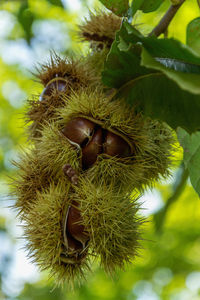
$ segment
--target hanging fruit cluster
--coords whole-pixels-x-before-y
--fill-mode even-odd
[[[85,276],[85,272],[90,268],[91,258],[99,257],[101,265],[107,272],[114,272],[117,267],[122,267],[137,255],[140,237],[140,226],[143,221],[137,214],[138,209],[137,198],[133,196],[133,191],[141,192],[162,176],[167,176],[171,160],[171,154],[174,142],[171,131],[165,124],[145,118],[139,113],[125,104],[122,99],[111,101],[110,91],[105,89],[100,80],[100,73],[106,56],[114,38],[115,32],[120,27],[121,19],[111,14],[101,13],[97,15],[91,15],[90,20],[80,27],[80,34],[81,38],[91,42],[92,53],[85,57],[76,60],[62,59],[53,54],[50,63],[41,67],[38,76],[45,88],[39,99],[29,101],[29,108],[27,112],[27,118],[30,123],[29,132],[34,147],[22,153],[18,166],[18,177],[15,183],[15,193],[17,197],[16,207],[24,224],[25,235],[28,240],[28,248],[30,255],[42,269],[49,269],[50,273],[55,276],[58,282],[66,281],[71,282]]]

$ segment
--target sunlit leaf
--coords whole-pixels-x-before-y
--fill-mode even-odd
[[[180,143],[184,150],[184,163],[189,172],[191,182],[194,188],[199,195],[200,197],[200,131],[196,132],[191,135],[190,135],[183,129],[179,127],[177,131],[177,135]]]
[[[187,43],[194,51],[200,55],[200,17],[197,18],[193,20],[188,24],[187,31]]]
[[[127,0],[99,0],[103,5],[117,15],[120,16],[126,15],[129,7],[129,1]]]
[[[178,84],[181,88],[195,94],[200,94],[200,83],[199,85],[200,79],[200,66],[196,65],[192,66],[191,64],[183,63],[183,66],[174,62],[175,65],[171,68],[167,66],[171,66],[173,59],[169,59],[169,61],[168,62],[165,58],[165,62],[158,59],[154,58],[144,49],[143,48],[142,56],[142,60],[141,64],[144,66],[161,71],[163,73]],[[181,68],[183,67],[184,71],[187,67],[188,72],[191,68],[193,71],[193,73],[183,72],[174,70],[176,66]],[[195,74],[195,71],[199,73]]]
[[[134,27],[127,23],[123,24],[124,29],[119,33],[124,39],[126,43],[133,43],[131,44],[139,43],[145,48],[155,61],[159,63],[156,68],[160,66],[163,71],[168,69],[167,75],[170,75],[170,71],[172,74],[176,73],[176,76],[171,78],[179,83],[179,76],[182,82],[182,74],[179,73],[188,73],[191,75],[185,78],[184,74],[183,76],[188,82],[188,90],[194,93],[199,93],[200,69],[200,57],[196,56],[189,48],[182,44],[178,41],[174,39],[158,39],[155,37],[145,37],[138,32]],[[187,85],[185,83],[181,86],[186,89]],[[192,74],[198,74],[198,76],[191,76]],[[166,69],[162,68],[162,64]],[[190,87],[190,83],[192,83],[191,89]],[[128,33],[126,35],[125,31]]]
[[[142,6],[141,4],[141,8],[140,9],[145,13],[151,12],[157,10],[164,1],[165,0],[144,0]]]
[[[165,0],[133,0],[131,5],[130,12],[129,14],[133,16],[138,11],[136,10],[141,10],[145,13],[153,12],[153,11],[157,10],[164,1]]]
[[[137,11],[137,10],[141,9],[141,7],[145,0],[133,0],[130,8],[129,13],[130,16],[134,16],[134,15]]]

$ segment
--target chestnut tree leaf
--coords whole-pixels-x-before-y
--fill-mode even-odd
[[[198,17],[190,22],[187,27],[187,36],[186,41],[187,39],[187,45],[191,47],[196,53],[200,55],[200,17]]]
[[[105,65],[104,71],[102,73],[102,77],[103,83],[107,86],[111,87],[120,88],[124,84],[137,77],[152,72],[146,68],[141,66],[141,59],[140,55],[141,51],[141,47],[138,45],[127,45],[118,35],[113,43]],[[156,71],[151,71],[154,72]]]
[[[110,10],[115,14],[119,16],[122,16],[127,15],[127,12],[129,8],[129,1],[127,0],[99,0],[106,8]]]
[[[178,72],[200,74],[200,57],[193,52],[192,52],[190,48],[178,41],[174,39],[159,39],[153,36],[147,37],[143,36],[140,32],[127,22],[124,22],[121,27],[118,33],[118,40],[122,39],[127,45],[134,44],[132,45],[139,44],[148,51],[150,55],[154,58],[154,60],[158,62],[169,69],[172,69]]]
[[[133,0],[131,6],[129,10],[129,16],[132,17],[134,16],[138,9],[139,10],[140,10],[142,5],[143,4],[145,0]]]
[[[177,130],[177,135],[181,146],[183,147],[184,151],[184,155],[183,159],[185,167],[188,169],[191,182],[192,185],[200,197],[200,131],[194,133],[190,135],[183,129],[180,126]]]
[[[165,0],[133,0],[130,8],[129,13],[130,16],[134,16],[134,14],[138,11],[136,10],[141,10],[145,13],[153,12],[153,11],[157,10],[164,1]]]
[[[155,70],[149,70],[148,68],[141,66],[141,53],[142,49],[141,45],[137,44],[138,38],[136,39],[135,43],[126,42],[128,34],[125,27],[122,25],[120,31],[116,33],[116,36],[106,60],[102,74],[102,80],[105,85],[109,87],[120,88],[124,84],[133,79],[143,75],[156,72]],[[139,31],[138,33],[139,37],[140,35]]]
[[[195,74],[195,68],[193,69],[193,73],[182,72],[174,70],[174,66],[172,69],[168,67],[167,68],[167,64],[160,63],[160,60],[155,59],[144,49],[143,48],[142,55],[142,59],[141,64],[144,66],[161,71],[167,76],[173,80],[183,89],[195,94],[200,94],[200,74]],[[196,66],[196,72],[199,72],[198,68],[200,67],[197,65],[193,65]],[[171,59],[169,60],[172,62],[168,62],[168,64],[174,63],[172,61]],[[183,67],[184,68],[185,67],[185,63]],[[181,70],[181,65],[180,68]]]
[[[117,33],[115,41],[108,55],[102,75],[103,83],[109,87],[118,89],[115,96],[123,98],[131,105],[136,105],[139,110],[143,111],[147,116],[167,122],[171,127],[175,129],[179,126],[183,127],[189,132],[193,132],[200,129],[200,101],[199,88],[200,76],[198,73],[198,64],[193,64],[200,59],[187,49],[184,57],[188,64],[194,65],[197,70],[197,74],[193,69],[193,73],[182,72],[174,70],[174,68],[169,68],[157,61],[153,56],[159,49],[154,49],[151,38],[150,44],[144,44],[147,39],[139,32],[132,27],[127,26],[123,23],[119,32]],[[178,49],[174,54],[175,59],[179,56],[179,46]],[[173,59],[173,53],[169,51],[170,58]],[[160,51],[164,56],[163,44]],[[154,44],[159,48],[159,44]],[[150,55],[148,51],[152,51]]]
[[[123,85],[116,93],[115,97],[125,99],[128,104],[136,106],[138,110],[143,112],[146,116],[150,116],[152,119],[156,119],[167,122],[175,130],[179,125],[189,132],[193,132],[200,129],[200,95],[195,95],[181,89],[176,83],[161,72],[151,73],[140,76],[137,77]]]
[[[158,9],[160,6],[165,0],[144,0],[143,5],[142,3],[141,10],[145,13],[147,13],[152,12]]]

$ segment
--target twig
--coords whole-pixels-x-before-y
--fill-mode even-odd
[[[185,170],[183,166],[184,165],[181,165],[180,170],[181,174],[179,173],[173,187],[174,189],[174,191],[172,195],[168,199],[164,207],[159,210],[154,216],[155,225],[157,230],[161,231],[163,226],[166,215],[169,208],[179,197],[183,191],[186,185],[188,177],[188,170]]]
[[[154,36],[159,36],[161,34],[165,32],[173,18],[177,12],[178,10],[185,1],[186,0],[180,0],[180,3],[177,5],[171,5],[171,6],[163,17],[159,23],[153,30],[149,35],[149,36],[156,35]]]
[[[168,38],[168,28],[167,28],[164,33],[164,38]]]
[[[197,0],[197,3],[200,9],[200,0]]]

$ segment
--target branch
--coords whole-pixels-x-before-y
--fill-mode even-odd
[[[154,214],[154,218],[156,229],[160,231],[162,230],[162,226],[163,226],[166,215],[169,208],[180,196],[184,189],[186,185],[188,177],[188,170],[185,170],[183,166],[184,165],[181,165],[180,170],[177,175],[177,178],[173,186],[174,190],[173,194],[168,199],[164,207],[160,209],[157,213]]]
[[[171,5],[171,6],[163,17],[159,23],[153,30],[149,35],[150,36],[154,35],[158,37],[158,36],[166,31],[170,23],[177,12],[178,10],[185,1],[186,0],[180,0],[180,3],[176,5]]]

